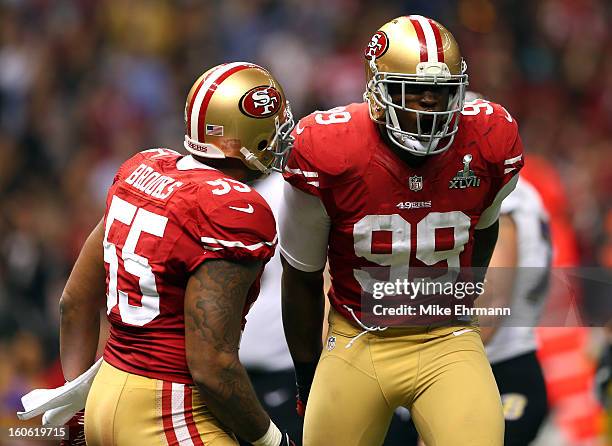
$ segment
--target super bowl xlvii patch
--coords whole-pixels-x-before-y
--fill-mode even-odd
[[[464,189],[470,187],[478,187],[480,184],[480,178],[476,176],[470,168],[470,164],[472,160],[472,154],[466,154],[463,158],[463,169],[457,172],[454,178],[450,180],[449,185],[449,189]]]
[[[327,342],[327,349],[328,351],[332,351],[335,347],[336,343],[336,339],[335,336],[329,336]]]

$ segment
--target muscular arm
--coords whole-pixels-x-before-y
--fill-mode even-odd
[[[298,413],[303,414],[322,347],[322,329],[324,310],[324,277],[323,272],[326,263],[328,243],[331,220],[321,200],[317,197],[308,194],[286,183],[283,196],[283,205],[280,213],[281,261],[283,266],[282,287],[282,310],[285,335],[295,368],[298,394]]]
[[[281,256],[283,268],[282,283],[282,312],[285,335],[296,369],[299,382],[300,378],[301,368],[305,374],[313,374],[322,349],[322,342],[321,337],[325,303],[323,291],[323,270],[312,272],[303,272],[293,267]]]
[[[499,220],[488,227],[483,229],[476,229],[474,232],[474,243],[472,255],[472,266],[475,268],[481,268],[486,269],[488,266],[498,238],[499,224]]]
[[[483,278],[489,263],[498,237],[500,208],[503,201],[515,188],[519,179],[519,175],[514,175],[497,193],[493,201],[489,207],[483,211],[477,224],[474,233],[474,243],[472,255],[472,266],[476,268],[482,268],[482,276]]]
[[[194,381],[211,411],[221,422],[246,441],[253,442],[265,434],[270,424],[270,419],[258,401],[245,369],[239,361],[238,352],[241,330],[242,315],[248,290],[262,268],[260,262],[246,264],[236,263],[224,260],[210,260],[203,263],[189,279],[185,296],[185,327],[187,363]]]
[[[518,245],[516,224],[510,215],[502,215],[499,220],[499,237],[491,258],[489,266],[492,268],[487,275],[487,285],[483,294],[479,297],[478,302],[479,306],[485,306],[489,308],[506,306],[510,300],[512,293],[514,278],[514,269],[518,262]],[[494,319],[489,320],[485,317],[480,317],[481,327],[481,335],[484,345],[490,341],[499,327]]]
[[[105,307],[106,289],[105,272],[103,256],[103,245],[104,229],[102,219],[88,237],[73,268],[62,294],[60,301],[60,351],[62,367],[65,379],[72,380],[88,369],[94,363],[100,329],[100,310]]]

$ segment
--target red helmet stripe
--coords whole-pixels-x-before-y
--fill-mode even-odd
[[[195,90],[188,105],[186,127],[188,133],[190,133],[191,125],[192,113],[195,101],[199,91],[202,86],[205,82],[216,70],[211,70],[206,76],[202,78]],[[227,64],[223,64],[219,66],[221,67]]]
[[[444,53],[442,44],[442,40],[440,30],[438,26],[433,20],[429,19],[428,20],[432,28],[434,33],[436,46],[437,48],[438,62],[445,62],[444,59]]]
[[[255,65],[242,62],[235,62],[222,65],[215,68],[206,78],[192,99],[191,111],[189,119],[190,126],[186,129],[189,137],[200,142],[204,142],[205,116],[208,105],[213,95],[220,83],[236,72],[247,68],[258,67]]]
[[[420,61],[425,63],[428,59],[427,43],[424,32],[422,27],[418,20],[411,17],[410,16],[410,20],[415,30],[417,37],[419,41],[420,51]]]
[[[235,67],[225,72],[218,77],[211,85],[206,93],[201,106],[198,119],[198,133],[200,142],[205,142],[205,119],[207,108],[214,93],[218,87],[222,82],[233,74],[248,68],[252,68],[254,66],[250,65],[244,64]]]

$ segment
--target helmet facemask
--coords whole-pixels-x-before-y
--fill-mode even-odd
[[[371,75],[364,97],[369,104],[371,118],[376,122],[385,126],[389,138],[395,145],[417,156],[423,156],[441,153],[450,147],[458,130],[459,114],[463,107],[466,89],[468,83],[467,64],[462,60],[461,69],[461,74],[455,75],[451,74],[446,64],[437,62],[425,62],[419,63],[415,74],[384,72],[379,72],[374,57],[369,62],[369,68]],[[446,86],[451,88],[451,94],[445,111],[425,111],[406,107],[405,94],[407,87],[428,86]],[[416,117],[417,132],[402,129],[396,111],[414,113]],[[389,89],[401,90],[401,103],[395,103]],[[428,122],[431,118],[431,129],[427,132]]]
[[[291,134],[295,124],[289,102],[286,100],[284,112],[284,121],[280,123],[279,115],[275,117],[275,131],[273,136],[269,142],[264,148],[253,151],[243,147],[239,150],[244,157],[244,161],[247,166],[252,169],[261,171],[268,174],[272,171],[283,172],[294,143],[295,138]],[[268,160],[272,161],[266,162]]]

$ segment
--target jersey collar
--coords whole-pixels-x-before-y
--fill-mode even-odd
[[[215,169],[197,160],[190,155],[187,155],[178,160],[176,164],[176,168],[181,171],[197,169],[213,170]]]

